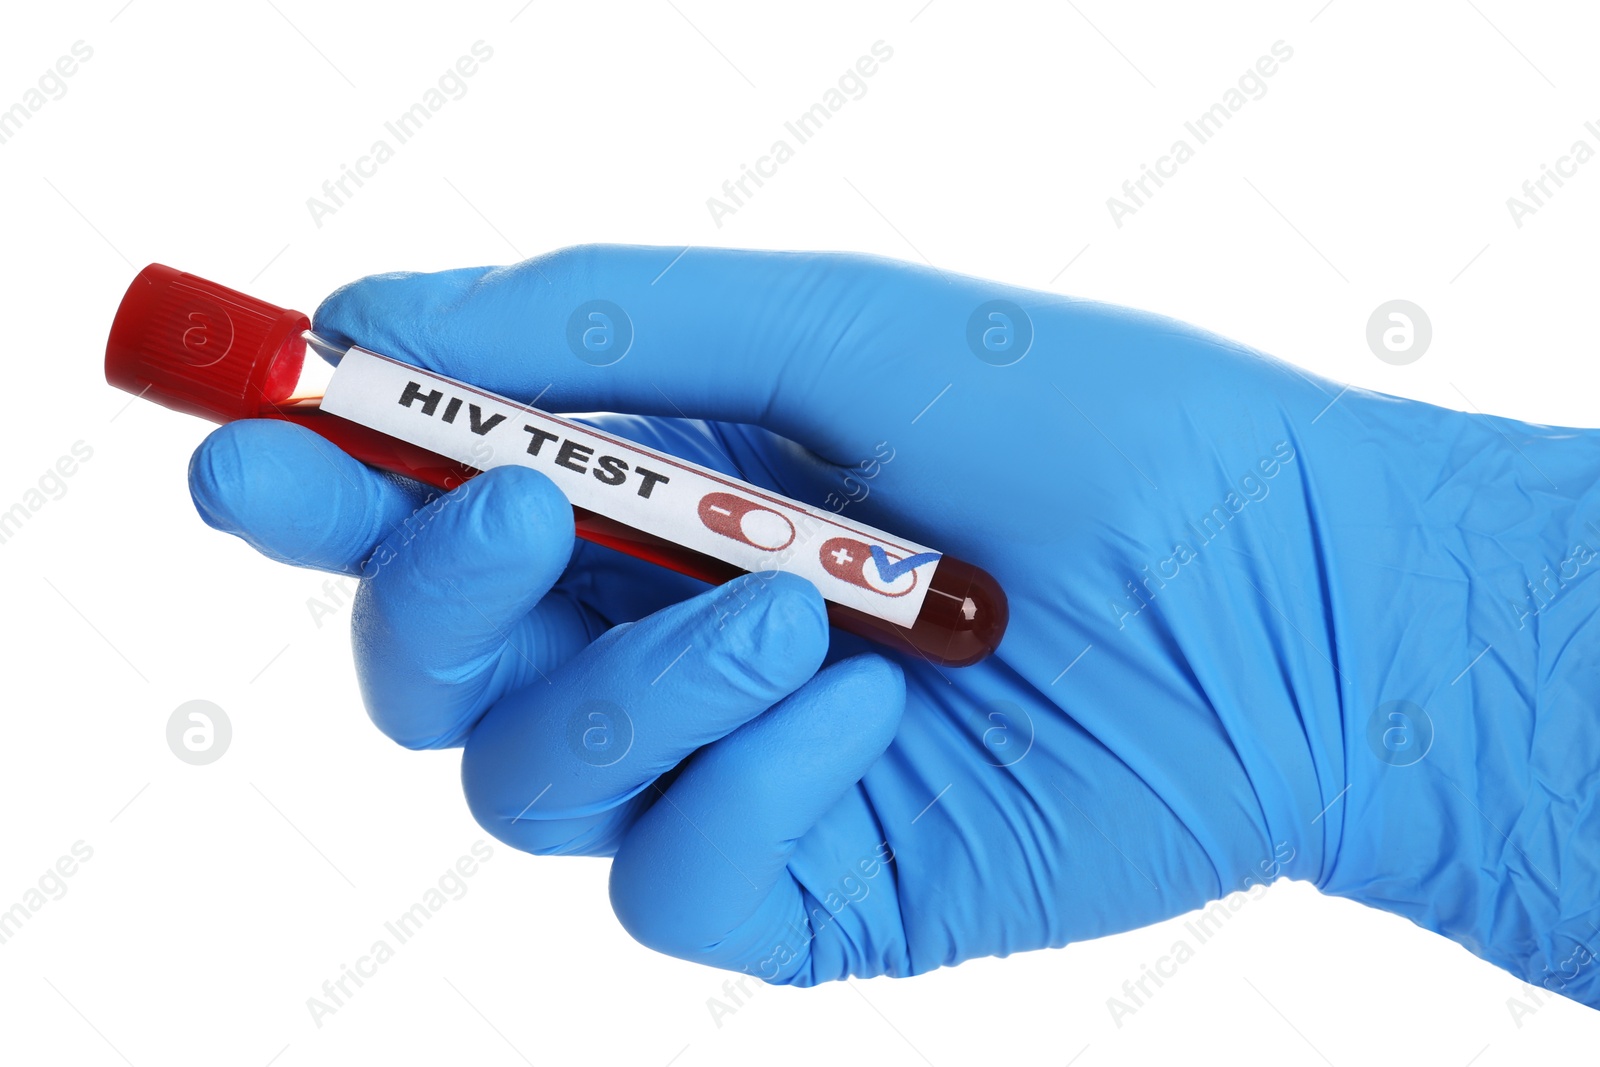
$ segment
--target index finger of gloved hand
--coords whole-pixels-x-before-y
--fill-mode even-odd
[[[824,604],[814,585],[794,575],[771,572],[747,575],[634,622],[613,628],[550,675],[549,684],[534,684],[501,700],[483,717],[468,739],[462,766],[463,787],[473,815],[491,834],[513,846],[533,853],[607,854],[648,797],[638,795],[693,751],[727,734],[803,684],[820,666],[829,644]]]
[[[376,547],[420,507],[431,493],[425,487],[368,468],[317,434],[297,425],[277,420],[246,420],[226,424],[213,431],[195,451],[189,466],[189,486],[197,510],[208,525],[239,537],[270,558],[300,566],[355,575]]]
[[[547,673],[588,642],[602,626],[587,610],[562,593],[544,599],[571,559],[574,515],[564,496],[543,474],[519,466],[490,470],[434,500],[381,545],[365,565],[352,613],[353,639],[361,687],[369,714],[384,733],[409,748],[436,748],[459,744],[484,710],[507,691],[526,685],[544,686]]]
[[[616,411],[761,424],[831,459],[852,464],[868,454],[886,419],[911,419],[926,401],[925,385],[947,386],[952,372],[976,373],[955,355],[982,286],[971,279],[945,279],[913,265],[849,255],[592,245],[571,248],[510,266],[368,277],[337,290],[316,311],[315,330],[337,342],[353,343],[501,394],[558,411]],[[936,335],[955,338],[952,346],[917,343],[931,319]]]

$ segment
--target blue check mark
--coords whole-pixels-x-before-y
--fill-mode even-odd
[[[933,552],[918,553],[898,561],[891,561],[881,546],[871,545],[870,550],[871,556],[877,567],[880,578],[887,586],[903,575],[921,565],[939,559],[941,554]]]

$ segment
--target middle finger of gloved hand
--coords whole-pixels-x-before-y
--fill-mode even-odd
[[[403,523],[367,560],[352,613],[352,637],[362,692],[370,717],[388,736],[410,748],[439,748],[459,744],[481,714],[505,693],[528,685],[545,686],[549,673],[601,631],[605,624],[563,592],[548,595],[572,557],[574,516],[566,499],[544,475],[521,467],[493,469],[440,496]]]
[[[803,685],[819,668],[829,644],[823,599],[807,580],[781,572],[747,575],[606,633],[550,675],[549,684],[535,683],[502,699],[483,716],[467,741],[462,768],[464,792],[476,819],[493,835],[517,848],[541,854],[610,854],[628,825],[654,794],[646,788],[696,750],[724,736]]]

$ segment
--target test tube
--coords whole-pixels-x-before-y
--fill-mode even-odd
[[[943,666],[972,666],[997,649],[1009,621],[1007,598],[995,578],[977,566],[624,439],[363,349],[335,349],[311,333],[308,317],[159,263],[140,271],[119,306],[107,341],[107,383],[170,408],[220,423],[245,418],[277,419],[302,425],[366,464],[448,491],[502,461],[545,470],[572,500],[578,537],[717,585],[746,573],[786,569],[813,579],[822,593],[832,626]],[[339,360],[324,397],[296,396],[308,343]]]

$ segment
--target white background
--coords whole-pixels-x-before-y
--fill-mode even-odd
[[[707,1006],[725,976],[636,947],[610,917],[603,860],[535,860],[500,846],[456,900],[319,1029],[305,1005],[481,837],[459,796],[456,752],[408,754],[368,726],[354,688],[343,606],[319,628],[306,607],[325,577],[274,566],[198,521],[185,490],[185,461],[206,427],[105,387],[100,362],[112,311],[136,268],[156,259],[308,311],[336,285],[369,272],[501,262],[586,241],[866,250],[1024,285],[1152,308],[1208,327],[1336,378],[1412,398],[1557,424],[1595,424],[1594,252],[1600,161],[1589,164],[1519,230],[1504,202],[1600,118],[1595,15],[1583,5],[1498,1],[1002,4],[964,0],[746,5],[729,2],[356,4],[102,0],[6,6],[0,42],[0,109],[10,106],[79,39],[94,55],[0,152],[1,282],[9,341],[0,511],[16,502],[80,439],[94,454],[0,551],[6,620],[0,909],[11,905],[80,839],[94,855],[0,952],[0,1057],[8,1062],[309,1064],[350,1062],[1082,1064],[1189,1062],[1494,1065],[1592,1057],[1600,1015],[1557,999],[1518,1020],[1506,1006],[1522,984],[1407,922],[1285,883],[1246,905],[1145,1007],[1116,1026],[1105,1002],[1179,937],[1181,920],[1115,938],[899,980],[760,991],[717,1024]],[[1295,53],[1227,128],[1119,230],[1104,203],[1281,38]],[[880,39],[895,51],[856,99],[720,229],[704,203]],[[316,226],[305,204],[481,38],[494,57],[348,204]],[[192,768],[168,752],[163,729],[174,707],[212,699],[232,717],[233,746],[217,764]],[[1363,340],[1368,314],[1399,296],[1432,316],[1433,347],[1409,367],[1380,363]]]

